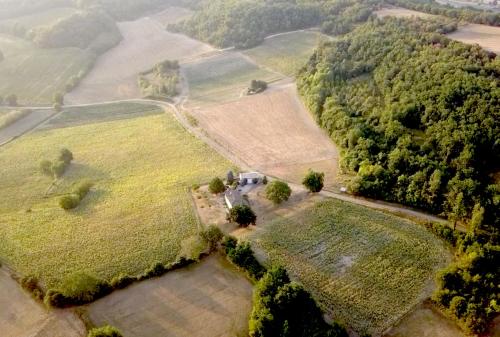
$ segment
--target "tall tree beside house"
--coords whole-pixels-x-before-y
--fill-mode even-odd
[[[232,208],[231,209],[229,213],[229,220],[238,224],[241,226],[246,227],[253,224],[254,225],[256,224],[256,220],[257,218],[255,214],[251,208],[247,205],[237,205]]]
[[[224,192],[226,188],[223,181],[220,178],[216,177],[217,178],[212,179],[209,184],[209,191],[214,194],[218,194]]]

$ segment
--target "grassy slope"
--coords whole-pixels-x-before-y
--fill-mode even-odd
[[[185,65],[184,69],[189,85],[189,96],[190,100],[209,103],[213,102],[218,103],[230,101],[238,98],[244,89],[248,87],[252,79],[271,81],[278,79],[279,75],[267,71],[260,68],[246,59],[238,53],[227,53]]]
[[[252,49],[243,52],[252,58],[258,63],[289,76],[295,75],[301,67],[305,65],[320,42],[329,38],[317,32],[307,32],[298,32],[281,35],[268,39],[262,44]]]
[[[31,43],[8,35],[0,34],[0,50],[5,54],[5,59],[0,64],[0,95],[16,94],[20,103],[43,104],[51,104],[54,92],[63,92],[70,78],[84,72],[93,64],[95,56],[88,52],[75,48],[49,49],[39,49]]]
[[[156,261],[172,261],[176,256],[182,240],[196,232],[197,224],[188,189],[194,183],[206,182],[215,175],[221,175],[230,167],[229,163],[183,129],[170,114],[137,118],[40,131],[29,135],[0,149],[0,236],[3,240],[0,250],[0,256],[21,273],[39,275],[48,286],[57,286],[63,276],[76,271],[87,271],[109,278],[123,272],[135,274],[143,270]],[[62,145],[73,151],[75,159],[58,186],[44,199],[44,194],[52,181],[38,172],[39,161],[46,158],[52,159]],[[59,195],[70,192],[76,183],[86,178],[96,183],[95,188],[75,211],[65,212],[57,205]]]
[[[421,296],[426,294],[426,287],[435,270],[447,261],[448,253],[439,240],[420,226],[404,220],[355,205],[336,200],[330,200],[318,204],[295,217],[278,219],[265,226],[263,231],[257,231],[256,244],[264,249],[274,261],[283,264],[311,290],[320,301],[333,315],[359,331],[382,332],[419,302]]]

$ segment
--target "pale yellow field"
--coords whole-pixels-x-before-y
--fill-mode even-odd
[[[35,302],[31,296],[22,290],[17,282],[13,280],[4,268],[0,268],[0,335],[6,337],[82,337],[86,336],[86,331],[85,327],[78,317],[69,311],[63,310],[49,311],[39,303]]]
[[[500,27],[495,27],[477,24],[463,24],[465,25],[460,25],[456,31],[446,35],[451,39],[468,44],[477,44],[485,49],[496,53],[500,53]],[[397,17],[418,17],[422,18],[435,17],[437,16],[421,12],[395,7],[385,8],[375,12],[376,15],[380,17],[392,16]]]
[[[94,323],[101,324],[111,324],[119,328],[126,337],[227,337],[248,336],[248,320],[252,305],[252,284],[239,272],[223,258],[218,256],[212,256],[205,259],[199,264],[176,271],[168,273],[163,277],[138,283],[124,290],[118,291],[92,304],[88,308],[89,316]]]
[[[496,53],[500,53],[500,27],[495,27],[483,25],[475,24],[468,24],[460,27],[457,31],[447,35],[449,38],[468,44],[477,44],[485,49]]]
[[[123,42],[100,57],[92,70],[84,79],[79,86],[66,96],[66,101],[70,103],[90,103],[133,98],[140,98],[141,94],[137,82],[138,73],[151,69],[156,63],[166,60],[181,60],[214,50],[210,46],[189,38],[183,35],[167,32],[161,23],[148,17],[129,22],[125,22],[118,24],[123,37]]]
[[[198,120],[200,126],[221,144],[251,167],[269,175],[278,177],[300,183],[307,170],[311,168],[326,172],[326,185],[332,185],[336,179],[338,164],[338,151],[332,142],[313,120],[299,99],[294,86],[289,86],[284,88],[272,89],[262,94],[244,97],[237,101],[211,107],[194,109],[192,113]]]

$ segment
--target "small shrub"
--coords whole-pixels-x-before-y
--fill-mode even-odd
[[[209,191],[214,194],[218,194],[221,193],[225,191],[225,186],[223,182],[220,178],[217,177],[213,179],[212,180],[209,184]]]
[[[245,205],[236,205],[230,210],[229,215],[229,220],[238,224],[241,226],[246,227],[252,224],[255,224],[257,218],[255,214],[251,208],[249,206]]]
[[[111,280],[110,284],[113,289],[123,289],[130,285],[136,281],[137,281],[137,278],[129,275],[125,275],[121,274],[120,276],[116,277],[115,277]]]
[[[40,172],[45,175],[48,176],[53,177],[54,174],[52,169],[53,165],[51,161],[47,160],[42,160],[40,163]]]
[[[288,200],[291,194],[291,190],[287,183],[279,181],[272,181],[266,188],[266,198],[272,201],[276,205]]]
[[[148,278],[158,277],[161,276],[167,272],[167,268],[160,262],[156,262],[158,263],[153,264],[150,268],[145,271],[144,275]]]
[[[122,333],[116,328],[108,325],[99,328],[95,328],[90,330],[88,336],[89,337],[123,337]]]
[[[226,178],[227,182],[228,185],[232,185],[233,184],[235,180],[234,177],[234,173],[231,171],[230,170],[227,174]]]
[[[54,163],[53,162],[51,169],[54,177],[56,178],[60,178],[64,173],[66,169],[68,164],[62,161],[58,161]]]
[[[321,191],[323,189],[324,185],[324,181],[325,173],[315,172],[313,170],[309,170],[308,174],[303,179],[302,183],[309,191],[313,193],[317,193]]]
[[[75,194],[72,194],[63,196],[59,199],[59,206],[65,210],[70,210],[75,208],[79,205],[80,201],[79,195]]]

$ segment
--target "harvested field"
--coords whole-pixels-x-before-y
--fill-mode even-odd
[[[466,336],[455,323],[445,317],[431,306],[423,304],[416,308],[394,327],[389,330],[383,337],[433,337],[437,336],[442,337],[464,337]]]
[[[18,137],[23,134],[31,130],[44,121],[48,119],[56,113],[53,109],[46,109],[44,110],[37,110],[30,113],[25,116],[24,117],[5,127],[0,129],[0,145],[13,139]]]
[[[78,317],[69,311],[64,310],[48,311],[45,307],[38,303],[27,293],[22,290],[17,282],[13,280],[5,269],[1,267],[0,272],[0,309],[0,327],[1,335],[7,337],[81,337],[86,336],[86,331],[85,327]]]
[[[12,27],[14,25],[22,27],[27,31],[34,28],[41,26],[49,25],[53,23],[57,20],[71,15],[77,12],[76,8],[61,7],[57,7],[40,12],[28,15],[22,16],[17,17],[13,19],[4,20],[0,20],[0,26]]]
[[[364,207],[333,199],[320,202],[290,216],[278,217],[266,224],[258,226],[251,239],[258,249],[266,252],[271,261],[285,266],[292,276],[301,281],[308,290],[312,292],[329,314],[361,333],[380,334],[392,325],[431,293],[434,273],[448,263],[451,258],[450,254],[442,242],[423,227],[414,223]]]
[[[124,290],[118,291],[92,304],[88,308],[90,318],[95,324],[111,324],[117,327],[128,337],[223,337],[248,336],[248,320],[252,305],[252,284],[239,272],[223,258],[218,256],[212,256],[205,259],[199,264],[168,273],[162,277],[136,284]]]
[[[0,49],[6,57],[0,64],[0,96],[4,97],[10,94],[17,94],[20,104],[52,104],[54,94],[58,92],[64,92],[71,78],[87,72],[94,62],[95,56],[89,52],[76,48],[40,49],[32,43],[22,39],[0,33]]]
[[[88,103],[135,98],[140,98],[141,94],[137,82],[139,73],[149,70],[156,64],[165,60],[183,60],[214,50],[210,46],[189,38],[183,35],[167,32],[160,23],[150,18],[142,18],[135,21],[118,23],[123,38],[122,42],[99,58],[91,72],[87,75],[77,88],[66,96],[66,100],[71,103]]]
[[[165,26],[169,24],[177,23],[184,20],[188,19],[194,12],[186,8],[171,6],[160,12],[150,17]]]
[[[318,32],[308,31],[302,31],[279,35],[265,40],[262,44],[252,49],[246,50],[243,52],[258,63],[288,76],[294,76],[307,62],[312,55],[314,51],[321,41],[332,39]]]
[[[97,122],[81,112],[82,118],[91,124],[84,124],[63,119],[49,130],[38,130],[0,148],[0,236],[2,240],[0,247],[0,257],[22,275],[37,275],[48,288],[60,286],[64,278],[76,272],[86,272],[108,280],[122,273],[134,275],[142,272],[156,262],[171,263],[179,252],[182,240],[197,233],[199,224],[194,210],[189,188],[194,184],[206,183],[214,176],[223,174],[233,166],[184,129],[171,114],[151,115],[158,111],[157,106],[150,106],[151,114],[136,118]],[[54,160],[62,146],[71,149],[75,158],[62,177],[53,184],[53,179],[39,173],[39,162],[45,159]],[[76,185],[85,180],[93,182],[94,186],[78,208],[71,211],[63,211],[58,203],[60,197],[74,190]],[[66,127],[53,128],[57,125]]]
[[[500,54],[500,27],[495,27],[483,25],[475,24],[468,24],[459,27],[457,31],[447,35],[449,38],[468,44],[478,44],[483,48],[490,51]]]
[[[456,31],[447,35],[445,35],[451,39],[468,44],[477,44],[485,49],[496,53],[500,53],[500,27],[495,27],[477,24],[466,24],[464,25],[460,25]],[[396,7],[385,8],[375,12],[376,15],[380,17],[390,16],[401,17],[418,17],[425,18],[435,16],[430,14],[420,12]]]
[[[397,17],[407,17],[405,18],[415,17],[424,18],[433,17],[434,15],[408,9],[397,7],[390,7],[388,8],[384,8],[374,12],[374,14],[380,17],[392,16]]]
[[[253,168],[268,175],[299,183],[309,168],[326,172],[326,186],[332,186],[336,180],[338,169],[338,153],[334,144],[316,124],[297,96],[295,86],[289,86],[283,89],[270,90],[261,94],[242,98],[238,101],[224,104],[209,108],[193,109],[192,114],[199,121],[199,126],[203,129],[213,138]]]
[[[262,80],[270,82],[283,78],[282,75],[265,70],[261,68],[242,54],[237,52],[226,52],[207,58],[201,58],[200,60],[185,64],[182,67],[183,72],[186,76],[189,88],[189,102],[193,105],[207,106],[236,100],[241,97],[250,84],[251,80]]]

